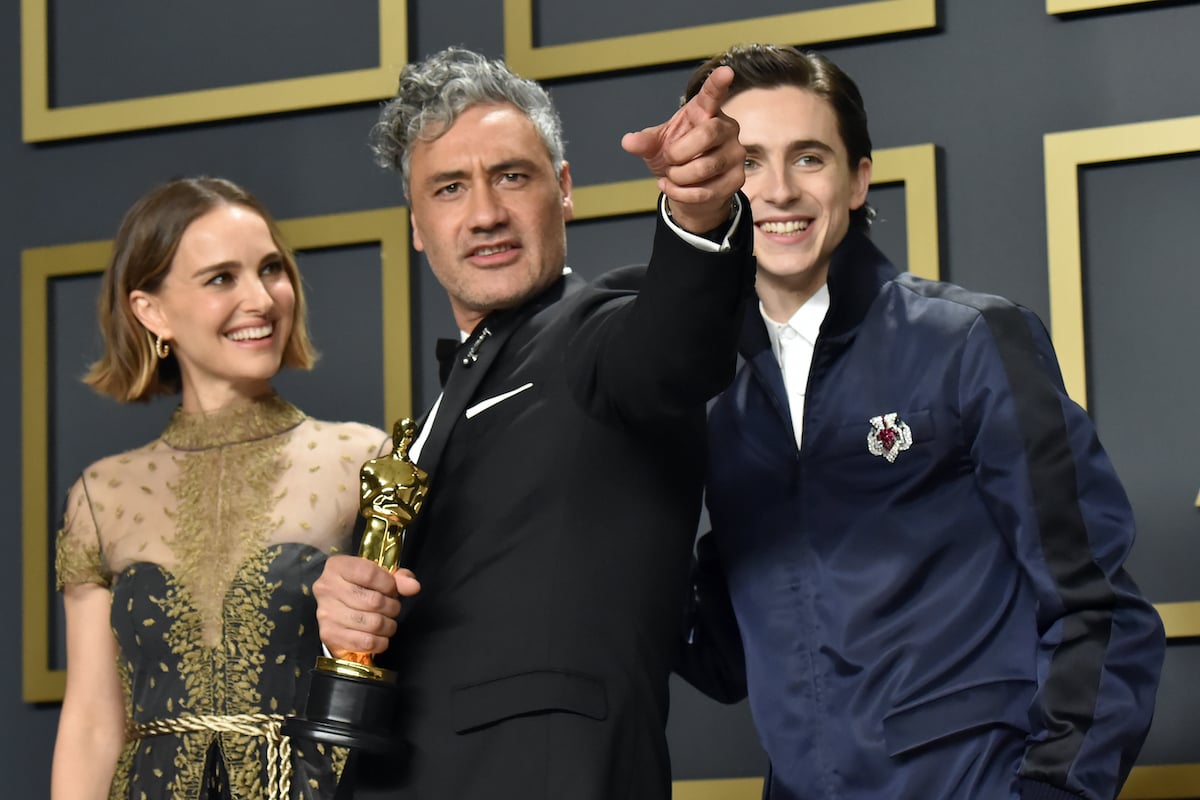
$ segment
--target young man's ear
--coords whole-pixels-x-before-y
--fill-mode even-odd
[[[872,162],[870,158],[862,157],[852,178],[853,188],[850,206],[852,210],[857,210],[865,204],[870,186],[872,173]]]
[[[425,248],[422,239],[419,228],[414,215],[410,209],[410,222],[411,240],[413,248],[419,252],[424,252]]]

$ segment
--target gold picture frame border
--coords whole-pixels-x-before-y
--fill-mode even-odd
[[[534,0],[504,0],[504,47],[508,65],[525,78],[546,79],[596,74],[634,68],[704,59],[736,42],[803,42],[808,44],[883,36],[937,27],[937,0],[880,0],[659,31],[541,47],[534,45]]]
[[[1134,767],[1124,787],[1118,796],[1119,800],[1186,800],[1200,795],[1200,763],[1188,764],[1154,765]]]
[[[50,607],[47,587],[51,585],[51,567],[44,555],[49,551],[49,423],[47,413],[50,387],[47,366],[50,336],[48,328],[48,284],[53,279],[101,272],[110,256],[112,243],[106,240],[26,249],[22,254],[22,448],[23,476],[22,499],[22,622],[22,695],[26,703],[61,701],[65,685],[65,671],[48,665]],[[297,251],[377,243],[380,248],[383,379],[385,419],[397,419],[409,413],[412,405],[410,259],[408,216],[404,206],[283,220],[278,224],[285,241]]]
[[[23,140],[28,143],[60,140],[293,111],[383,99],[393,95],[399,70],[407,61],[407,0],[378,0],[379,38],[379,65],[372,68],[200,90],[52,108],[49,99],[49,59],[48,0],[21,0],[21,51]]]
[[[1087,407],[1087,381],[1083,286],[1082,241],[1079,188],[1079,173],[1082,167],[1188,154],[1200,152],[1200,116],[1185,117],[1044,134],[1045,183],[1050,313],[1050,327],[1068,393],[1080,406]]]
[[[1173,764],[1135,767],[1119,795],[1119,800],[1186,800],[1197,796],[1197,791],[1200,786],[1200,764]],[[676,800],[761,800],[764,778],[674,781],[673,796]]]
[[[1069,395],[1084,408],[1088,404],[1079,173],[1083,167],[1189,154],[1200,151],[1200,116],[1194,116],[1044,134],[1044,145],[1048,267],[1050,295],[1050,327]],[[1170,800],[1200,796],[1200,763],[1140,766],[1134,768],[1120,796],[1121,800]],[[1157,603],[1169,640],[1200,638],[1200,602]]]
[[[1144,5],[1159,2],[1161,0],[1046,0],[1046,14],[1051,15],[1067,14],[1086,11],[1125,7],[1135,5]]]
[[[673,781],[672,790],[672,800],[762,800],[764,777],[749,778],[684,780]]]

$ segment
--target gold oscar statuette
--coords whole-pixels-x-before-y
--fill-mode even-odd
[[[283,731],[290,736],[378,752],[392,751],[402,746],[389,733],[396,706],[395,673],[375,665],[370,654],[334,650],[331,657],[318,657],[316,667],[310,673],[311,681],[304,714],[285,721]],[[406,418],[394,423],[392,453],[365,462],[360,471],[360,513],[367,520],[358,555],[394,573],[399,566],[407,529],[418,516],[428,493],[429,475],[411,460],[408,454],[417,430],[413,420]]]

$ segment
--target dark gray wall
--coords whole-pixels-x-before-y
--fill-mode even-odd
[[[943,276],[972,288],[1007,295],[1049,318],[1042,143],[1044,133],[1200,114],[1200,69],[1193,53],[1200,12],[1198,3],[1160,3],[1059,18],[1047,15],[1041,2],[942,2],[939,30],[822,47],[858,80],[868,103],[876,148],[934,142],[940,149]],[[10,656],[0,667],[5,797],[46,797],[57,706],[22,703],[19,649],[21,597],[20,254],[25,248],[112,237],[123,210],[147,187],[171,175],[224,174],[252,188],[280,219],[399,205],[397,181],[372,167],[363,141],[376,112],[369,104],[32,145],[22,143],[18,3],[0,12],[0,332],[0,374],[11,376],[0,391],[7,449],[0,457],[0,498],[9,513],[13,555],[0,569],[0,606],[10,609]],[[1195,409],[1200,380],[1194,367],[1200,281],[1194,188],[1200,175],[1200,155],[1085,169],[1082,181],[1090,407],[1135,504],[1142,532],[1133,559],[1134,574],[1155,602],[1197,600],[1200,464]],[[267,2],[211,1],[200,6],[60,0],[50,3],[53,102],[67,105],[371,66],[377,42],[371,3]],[[377,249],[364,246],[301,255],[312,297],[314,335],[326,356],[315,373],[282,378],[279,386],[315,416],[384,422],[380,395]],[[170,404],[122,410],[89,394],[74,381],[97,350],[91,307],[95,278],[54,281],[49,311],[53,317],[50,475],[52,522],[71,477],[94,457],[141,443],[157,432]],[[661,120],[674,107],[690,63],[548,82],[562,112],[577,186],[644,177],[641,163],[620,151],[620,134]],[[554,44],[669,27],[676,21],[713,22],[844,3],[743,0],[736,8],[716,0],[609,0],[603,4],[543,3],[537,18],[540,43]],[[762,763],[743,707],[721,708],[676,686],[671,731],[677,778],[760,775]],[[1200,702],[1188,686],[1200,672],[1200,647],[1182,640],[1171,646],[1156,722],[1142,763],[1200,762]],[[493,0],[409,0],[409,52],[417,57],[454,43],[502,56],[502,4]],[[571,263],[587,276],[644,257],[649,226],[644,216],[580,223],[571,230]],[[415,406],[423,409],[437,393],[431,340],[453,329],[444,296],[421,263],[414,258],[412,284]],[[871,194],[884,219],[875,237],[905,267],[903,188],[887,188]]]

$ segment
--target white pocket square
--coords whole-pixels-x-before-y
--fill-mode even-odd
[[[532,387],[534,383],[530,382],[510,391],[504,393],[484,400],[468,408],[465,413],[466,418],[470,419],[488,409]]]

